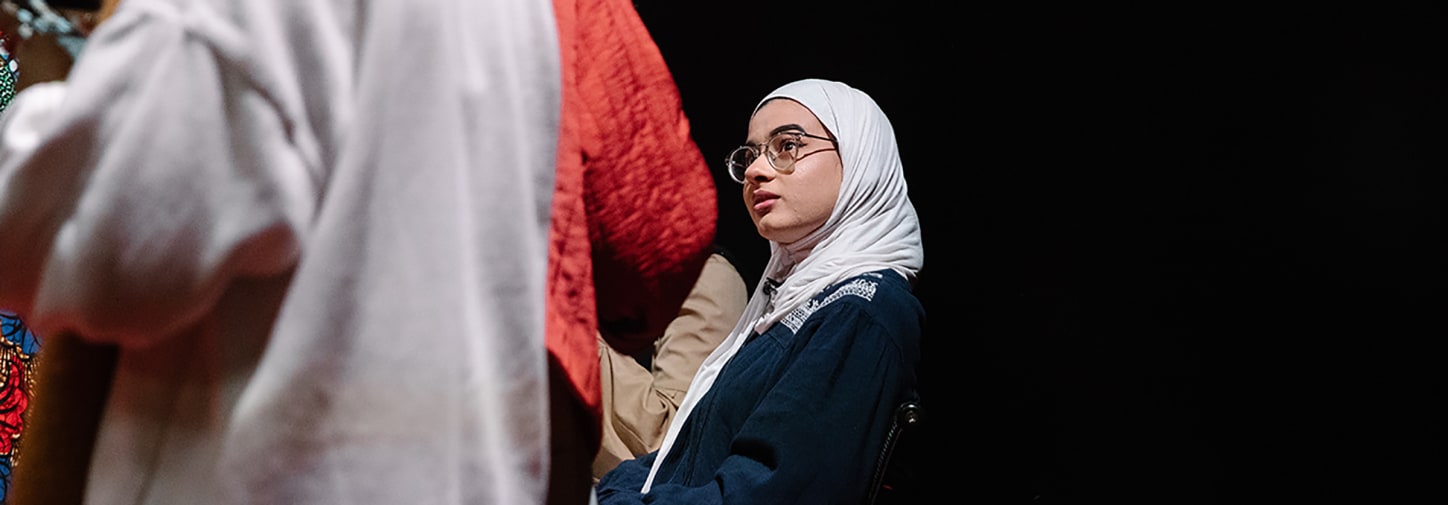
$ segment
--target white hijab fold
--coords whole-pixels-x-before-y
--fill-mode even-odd
[[[781,86],[758,103],[755,112],[771,99],[792,99],[809,109],[836,138],[843,165],[841,190],[830,217],[822,226],[794,243],[784,244],[770,241],[771,256],[740,320],[727,338],[702,362],[668,430],[642,490],[646,494],[691,411],[712,386],[720,371],[753,332],[761,333],[832,284],[866,272],[890,268],[912,282],[923,264],[923,252],[917,215],[909,199],[893,128],[885,114],[869,95],[841,82],[818,79],[804,79]],[[772,295],[767,291],[771,284],[777,284]]]

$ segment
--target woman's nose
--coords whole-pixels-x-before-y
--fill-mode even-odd
[[[745,181],[764,181],[773,178],[776,174],[776,172],[767,160],[765,156],[759,156],[752,161],[746,168],[744,175]]]

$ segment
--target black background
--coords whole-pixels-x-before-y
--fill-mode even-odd
[[[1328,499],[1401,497],[1443,480],[1433,416],[1443,397],[1431,344],[1445,335],[1443,176],[1448,163],[1448,19],[1442,8],[1234,7],[1219,3],[1167,6],[968,5],[885,2],[679,2],[649,0],[636,3],[675,75],[699,146],[715,166],[720,202],[719,241],[736,255],[751,286],[768,256],[720,162],[742,140],[750,110],[773,87],[804,76],[843,80],[871,94],[893,120],[927,250],[918,292],[929,316],[921,387],[930,416],[912,457],[929,462],[923,487],[941,503],[1305,503]]]

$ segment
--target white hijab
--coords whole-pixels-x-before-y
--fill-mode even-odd
[[[671,424],[641,492],[648,492],[656,474],[693,408],[711,387],[723,366],[734,356],[752,331],[761,333],[832,284],[858,274],[888,268],[913,281],[923,264],[923,251],[916,212],[907,195],[907,188],[892,126],[884,113],[867,94],[840,82],[808,78],[783,85],[761,100],[754,111],[773,98],[792,99],[809,109],[836,138],[843,165],[843,177],[840,192],[830,217],[822,226],[794,243],[784,244],[770,241],[771,255],[764,272],[739,322],[724,341],[702,362]],[[771,283],[779,284],[772,296],[766,290]]]

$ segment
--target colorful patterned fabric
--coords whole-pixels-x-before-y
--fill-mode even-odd
[[[31,398],[34,358],[39,348],[39,340],[15,314],[0,311],[0,503],[4,503],[8,494],[12,471],[16,461],[16,453],[23,425],[23,416]]]
[[[18,65],[5,48],[3,44],[0,44],[0,65],[3,65],[5,71],[0,71],[0,111],[4,111],[14,96],[16,91],[15,87],[18,74]],[[4,40],[6,34],[0,31],[0,40]]]
[[[9,312],[0,312],[0,373],[0,503],[6,503],[23,421],[23,416],[30,399],[33,362],[40,342],[18,317]],[[4,66],[0,74],[0,111],[4,111],[14,96],[18,64],[0,44],[0,65]],[[0,33],[1,40],[6,34]]]

